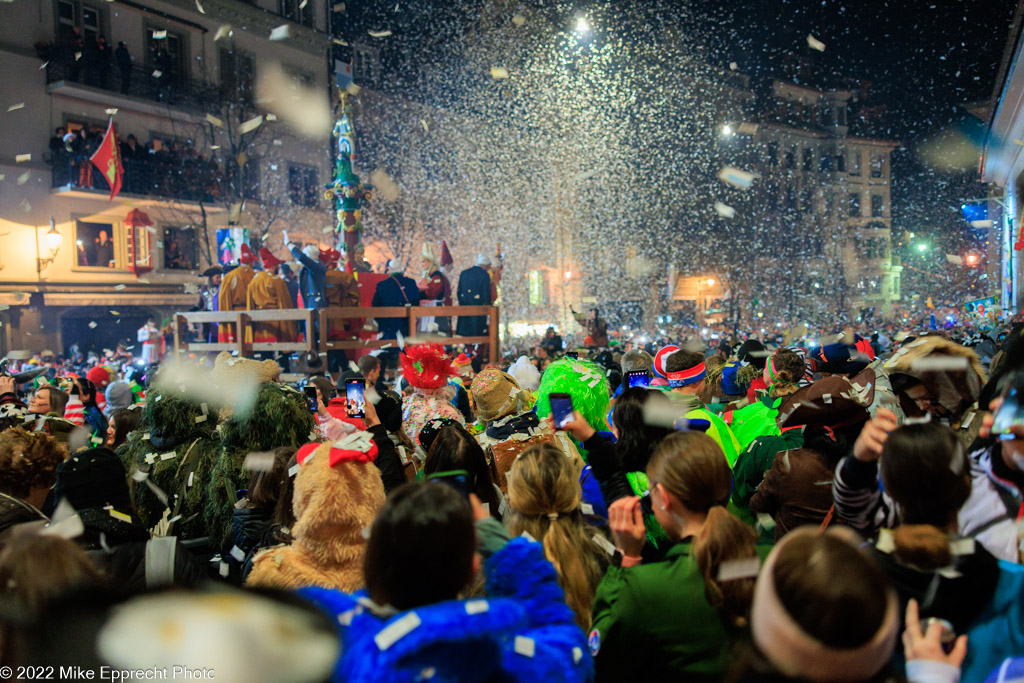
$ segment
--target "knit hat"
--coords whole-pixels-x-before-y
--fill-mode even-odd
[[[785,677],[804,680],[841,683],[871,679],[890,659],[900,631],[900,619],[898,603],[894,590],[888,589],[885,596],[887,607],[881,626],[869,641],[857,647],[841,649],[825,645],[812,634],[804,631],[788,612],[777,593],[774,571],[776,561],[781,551],[795,538],[819,532],[805,527],[789,532],[773,549],[765,561],[757,580],[751,613],[751,632],[756,645],[774,667]],[[836,532],[826,532],[841,538],[846,538]]]
[[[399,355],[399,360],[404,377],[412,386],[423,389],[436,389],[446,385],[449,376],[454,376],[458,374],[451,364],[450,360],[443,347],[436,344],[405,346],[404,352]]]
[[[266,247],[261,247],[259,251],[259,255],[265,269],[270,270],[286,262],[279,259]]]
[[[53,489],[54,500],[66,499],[76,510],[100,508],[110,505],[116,510],[127,512],[132,508],[124,465],[116,454],[104,446],[79,452],[57,466],[56,475],[56,482]]]
[[[417,440],[424,452],[429,452],[431,446],[438,433],[446,426],[458,424],[456,420],[449,418],[435,418],[427,422],[420,431],[417,436]]]
[[[399,259],[391,259],[388,263],[388,272],[392,274],[403,273],[405,269],[405,264]]]
[[[86,374],[86,378],[99,388],[110,381],[110,372],[105,366],[97,366],[90,369]]]
[[[491,259],[487,255],[483,253],[478,253],[476,260],[476,265],[481,266],[491,266]]]
[[[490,422],[520,411],[522,407],[522,391],[518,382],[510,375],[496,368],[488,368],[483,370],[473,381],[470,388],[470,392],[477,408],[476,413],[479,419]]]
[[[254,263],[256,259],[248,244],[242,243],[240,249],[239,263],[247,265],[250,265]]]
[[[134,394],[129,383],[121,380],[117,380],[109,384],[106,389],[105,395],[107,406],[107,410],[111,412],[114,410],[131,406],[134,401]]]
[[[667,370],[665,365],[669,355],[679,350],[679,347],[674,345],[667,345],[658,350],[655,356],[653,369],[656,375],[663,378],[667,377]]]

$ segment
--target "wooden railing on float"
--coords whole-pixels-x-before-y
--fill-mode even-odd
[[[396,345],[395,340],[350,338],[330,340],[331,330],[338,330],[344,321],[359,321],[376,318],[406,318],[412,343],[422,339],[447,345],[487,344],[489,360],[500,358],[499,337],[499,308],[494,306],[448,306],[432,307],[404,306],[400,307],[333,307],[317,310],[297,309],[211,312],[181,312],[176,314],[173,327],[175,353],[231,351],[245,358],[256,351],[285,352],[304,352],[355,349],[376,349]],[[319,344],[315,343],[314,336],[307,333],[302,342],[245,342],[245,331],[252,322],[300,321],[305,323],[306,331],[312,328],[315,315],[319,324]],[[488,317],[488,334],[484,336],[463,336],[439,337],[434,334],[415,332],[420,317],[451,317],[453,331],[459,317]],[[235,341],[229,343],[198,341],[186,341],[187,325],[199,323],[221,324],[233,326]],[[363,329],[360,323],[360,329],[342,334],[358,335]]]

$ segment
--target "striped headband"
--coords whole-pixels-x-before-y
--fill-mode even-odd
[[[775,368],[774,362],[775,354],[772,354],[767,365],[768,373],[768,382],[769,386],[775,384],[777,380],[777,371]]]
[[[686,386],[703,380],[706,376],[706,364],[702,362],[691,368],[680,371],[667,373],[667,377],[670,387],[675,388]]]

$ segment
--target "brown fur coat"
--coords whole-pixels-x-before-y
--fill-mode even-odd
[[[270,548],[256,557],[247,585],[288,589],[315,586],[351,592],[364,586],[362,563],[366,542],[362,534],[363,529],[371,525],[386,496],[378,468],[372,463],[344,462],[330,468],[329,461],[330,443],[324,443],[302,464],[296,477],[293,504],[296,520],[292,533],[295,540],[289,545]]]

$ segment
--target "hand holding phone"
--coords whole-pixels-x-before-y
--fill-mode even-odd
[[[574,410],[571,395],[567,393],[551,393],[549,398],[554,426],[556,430],[564,430],[567,424],[573,420],[574,416]]]
[[[626,373],[626,384],[628,388],[638,387],[648,387],[650,383],[650,376],[648,371],[643,369],[639,370],[634,370]]]
[[[346,412],[349,417],[358,418],[363,418],[365,415],[365,381],[362,379],[350,379],[346,381]]]
[[[992,417],[991,434],[997,436],[1002,440],[1011,440],[1017,438],[1011,427],[1024,425],[1024,375],[1015,372],[1008,380],[1005,388],[1001,397],[1002,403]]]
[[[316,387],[312,385],[308,385],[303,388],[303,392],[307,402],[307,406],[311,412],[315,414],[319,412],[319,406],[318,395]]]

